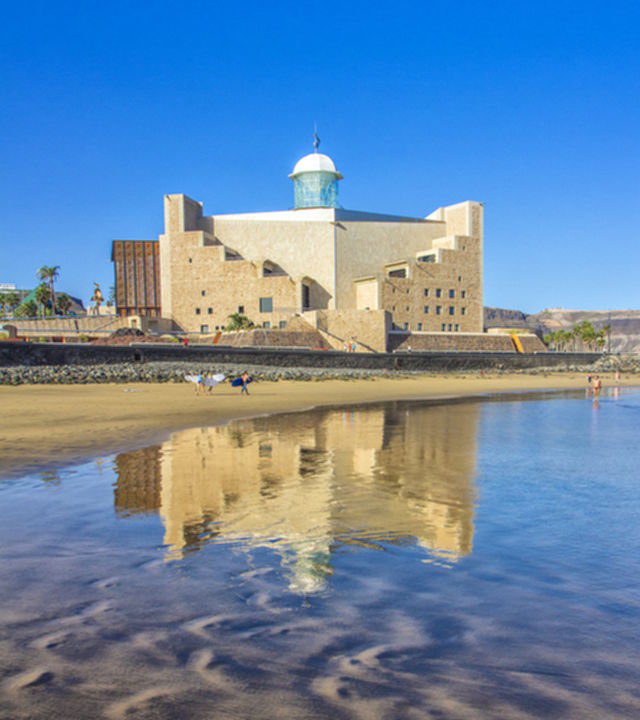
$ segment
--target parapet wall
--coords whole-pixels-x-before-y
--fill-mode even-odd
[[[601,353],[561,353],[549,352],[534,354],[524,354],[509,352],[480,353],[436,352],[362,353],[281,348],[236,348],[220,346],[190,346],[186,348],[174,345],[134,344],[127,346],[103,346],[83,344],[27,343],[0,341],[0,366],[92,365],[121,363],[176,362],[184,361],[211,366],[216,364],[257,365],[271,367],[308,367],[342,369],[393,370],[411,372],[439,372],[468,369],[498,369],[511,370],[533,368],[564,368],[577,365],[589,365],[602,357]]]

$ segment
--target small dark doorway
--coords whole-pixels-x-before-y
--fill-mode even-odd
[[[306,284],[302,284],[302,306],[303,310],[310,308],[310,286]]]

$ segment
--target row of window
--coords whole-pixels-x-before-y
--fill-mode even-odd
[[[459,324],[443,323],[441,327],[441,332],[460,332]],[[409,323],[405,322],[403,325],[402,330],[409,331]],[[421,332],[423,329],[422,323],[417,323],[417,332]],[[398,328],[394,322],[393,328],[397,330]]]
[[[443,292],[442,288],[435,288],[435,297],[439,298],[443,297]],[[456,296],[456,290],[451,288],[448,291],[448,297],[453,300]],[[423,293],[425,298],[430,296],[430,288],[424,288]],[[461,299],[466,299],[466,290],[461,290],[459,295]],[[392,288],[392,292],[395,293],[396,292],[396,288]],[[407,289],[406,292],[408,295],[411,289]]]
[[[441,315],[443,310],[442,306],[437,305],[435,308],[435,315]],[[455,306],[448,306],[448,314],[452,316],[455,315]],[[424,313],[429,315],[430,310],[429,306],[425,304],[424,309]],[[466,315],[466,307],[460,307],[460,315]]]
[[[273,312],[273,301],[271,297],[266,298],[259,298],[259,309],[261,313]],[[244,315],[245,311],[245,306],[238,306],[238,314]],[[201,314],[201,308],[196,306],[195,311],[196,316]],[[209,306],[206,313],[210,315],[213,314],[213,309]],[[203,289],[202,293],[204,296],[205,292]]]
[[[448,289],[448,297],[453,300],[456,296],[456,292],[455,289]],[[435,297],[439,298],[443,297],[443,292],[441,288],[435,288]],[[466,296],[466,290],[460,290],[460,298],[465,300]],[[429,298],[430,293],[430,289],[425,287],[424,292],[424,296]]]
[[[442,313],[443,307],[438,304],[435,308],[435,315],[441,315]],[[448,314],[452,316],[455,315],[455,306],[448,306]],[[430,314],[430,306],[425,304],[424,309],[424,314]],[[460,314],[464,316],[466,315],[466,307],[460,307]],[[396,305],[392,306],[392,311],[395,312],[396,310]],[[410,306],[406,306],[407,313],[410,311]]]

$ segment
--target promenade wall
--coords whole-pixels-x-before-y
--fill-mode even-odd
[[[102,365],[123,363],[172,362],[202,363],[205,367],[217,364],[252,365],[283,368],[311,368],[441,372],[454,370],[489,369],[565,368],[571,366],[591,364],[601,357],[602,353],[554,353],[522,354],[510,352],[436,352],[348,353],[330,350],[310,350],[295,348],[237,348],[225,346],[193,346],[186,347],[145,343],[126,346],[102,346],[86,344],[24,343],[0,341],[0,367],[25,366]]]

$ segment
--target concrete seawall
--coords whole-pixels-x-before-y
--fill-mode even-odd
[[[169,362],[201,363],[205,365],[225,364],[291,368],[352,369],[413,372],[438,372],[487,369],[518,370],[533,368],[564,368],[591,364],[602,357],[602,353],[556,353],[548,352],[536,354],[461,352],[346,353],[335,351],[319,351],[294,348],[240,348],[213,346],[180,346],[143,343],[126,346],[102,346],[83,344],[24,343],[0,341],[0,367],[24,366],[105,365],[126,363]]]

